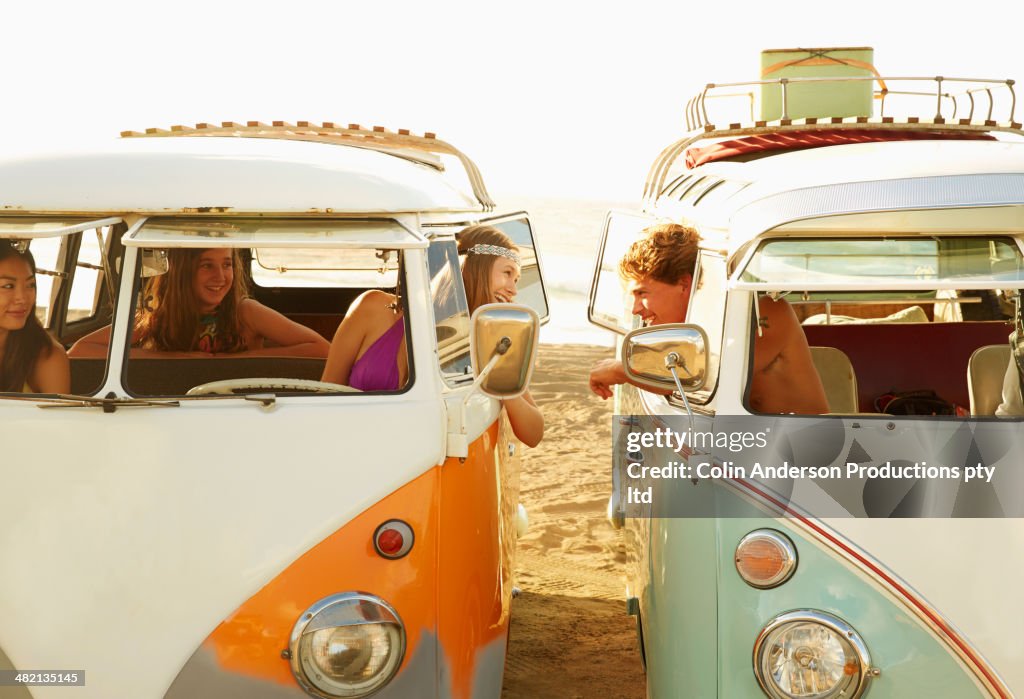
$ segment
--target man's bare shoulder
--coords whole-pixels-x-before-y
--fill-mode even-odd
[[[759,321],[758,336],[755,341],[755,352],[754,357],[755,371],[765,371],[778,365],[779,360],[785,357],[795,342],[803,342],[803,334],[795,314],[790,304],[783,299],[775,299],[765,296],[758,299],[758,317]]]
[[[758,309],[762,328],[780,327],[790,330],[800,325],[792,306],[783,298],[774,299],[768,296],[761,296],[758,301],[759,305]]]

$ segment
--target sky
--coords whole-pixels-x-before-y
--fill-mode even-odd
[[[4,96],[0,148],[8,152],[60,149],[107,140],[122,131],[183,123],[260,120],[356,123],[434,132],[475,159],[492,192],[594,199],[638,200],[647,169],[659,150],[685,133],[684,104],[707,83],[758,79],[761,49],[817,46],[872,46],[882,75],[935,75],[1024,79],[1024,3],[996,0],[949,12],[899,0],[869,0],[852,5],[765,2],[703,3],[636,0],[613,2],[442,0],[433,2],[117,3],[100,1],[84,3],[12,3],[4,9],[5,36],[0,46]]]

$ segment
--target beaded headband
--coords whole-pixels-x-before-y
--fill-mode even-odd
[[[513,261],[516,265],[520,265],[520,256],[514,251],[504,247],[488,244],[477,244],[465,251],[468,254],[479,254],[499,256],[505,257]]]

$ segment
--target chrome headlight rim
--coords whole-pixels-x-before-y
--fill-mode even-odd
[[[300,646],[304,634],[323,629],[372,624],[392,624],[397,627],[398,644],[395,650],[397,659],[392,669],[380,679],[377,685],[365,693],[348,695],[357,699],[371,696],[386,687],[403,663],[406,647],[406,636],[404,624],[393,606],[381,598],[366,592],[351,591],[332,595],[317,601],[301,614],[293,627],[289,640],[289,650],[290,668],[297,682],[310,695],[324,699],[338,699],[345,696],[326,692],[311,682],[307,677],[302,662]],[[330,624],[320,615],[333,607],[338,607]],[[377,612],[371,615],[370,610]]]
[[[776,631],[785,626],[798,623],[814,623],[824,626],[840,637],[842,641],[850,646],[856,655],[859,666],[859,676],[852,693],[844,695],[842,699],[859,699],[867,689],[869,681],[874,674],[871,667],[870,653],[859,633],[849,624],[837,616],[819,610],[801,609],[780,614],[766,624],[755,641],[753,651],[753,666],[755,677],[762,690],[770,699],[791,699],[762,673],[762,655],[767,641]]]
[[[798,568],[799,557],[795,546],[790,538],[778,530],[766,528],[762,528],[751,531],[740,540],[736,547],[734,554],[734,563],[737,573],[744,582],[752,587],[759,589],[771,589],[782,585],[790,580]],[[757,539],[763,539],[768,540],[777,545],[787,557],[779,574],[767,581],[759,582],[747,578],[739,567],[739,551],[746,544]]]

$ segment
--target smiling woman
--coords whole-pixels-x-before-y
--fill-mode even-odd
[[[492,225],[475,225],[465,229],[458,234],[458,251],[462,261],[462,272],[470,313],[474,312],[480,306],[492,303],[512,303],[516,298],[521,271],[520,254],[510,237]],[[523,394],[515,398],[502,400],[512,428],[517,438],[530,447],[535,447],[542,440],[544,433],[544,418],[530,393],[527,389]]]
[[[68,393],[70,389],[70,378],[68,360],[63,348],[53,341],[36,318],[36,299],[35,262],[30,252],[22,252],[9,241],[0,240],[0,392]]]
[[[167,273],[150,278],[137,314],[132,342],[134,356],[146,356],[151,353],[208,356],[212,354],[282,355],[293,356],[326,357],[328,342],[314,331],[295,322],[249,297],[244,277],[234,273],[242,268],[238,249],[212,248],[208,249],[174,249],[167,251]],[[110,335],[109,325],[83,338],[69,351],[72,357],[105,357]],[[273,346],[264,346],[268,340]]]

